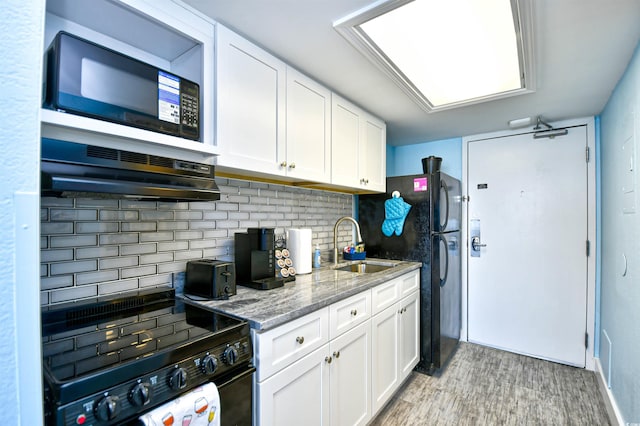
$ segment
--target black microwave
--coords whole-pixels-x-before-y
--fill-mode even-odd
[[[198,84],[105,47],[62,31],[56,35],[45,56],[44,94],[43,107],[99,119],[194,140],[200,140],[200,96]]]

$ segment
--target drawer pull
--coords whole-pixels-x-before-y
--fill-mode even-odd
[[[351,311],[351,315],[354,316],[358,315],[357,314],[357,310],[355,309],[354,309]]]
[[[325,362],[329,364],[332,362],[332,358],[331,356],[327,356],[326,358],[325,356]]]
[[[337,351],[333,353],[333,357],[337,359],[338,357],[339,359],[340,354],[340,353],[341,352]]]
[[[300,344],[303,344],[304,342],[304,338],[303,336],[300,336],[296,337],[296,342]]]

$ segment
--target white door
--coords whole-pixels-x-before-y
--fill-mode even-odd
[[[539,139],[527,134],[468,142],[468,227],[469,231],[468,282],[468,339],[473,342],[545,359],[583,367],[586,355],[585,342],[587,307],[587,200],[586,125],[569,129],[568,135]],[[479,230],[478,250],[473,250],[471,234]]]

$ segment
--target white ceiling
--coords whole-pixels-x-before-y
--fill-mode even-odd
[[[374,2],[376,0],[183,0],[188,4],[261,46],[276,56],[387,122],[387,143],[395,146],[425,142],[507,129],[509,120],[540,115],[547,121],[593,116],[601,112],[627,65],[640,38],[640,0],[533,0],[534,53],[536,64],[536,92],[447,111],[427,113],[415,104],[392,82],[333,29],[333,22]]]

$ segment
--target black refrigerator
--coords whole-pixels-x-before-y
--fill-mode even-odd
[[[415,370],[430,375],[445,365],[459,343],[461,320],[461,254],[460,250],[461,190],[460,181],[439,171],[425,174],[386,178],[386,194],[360,195],[358,201],[358,219],[368,257],[422,262],[420,284],[420,361]]]

